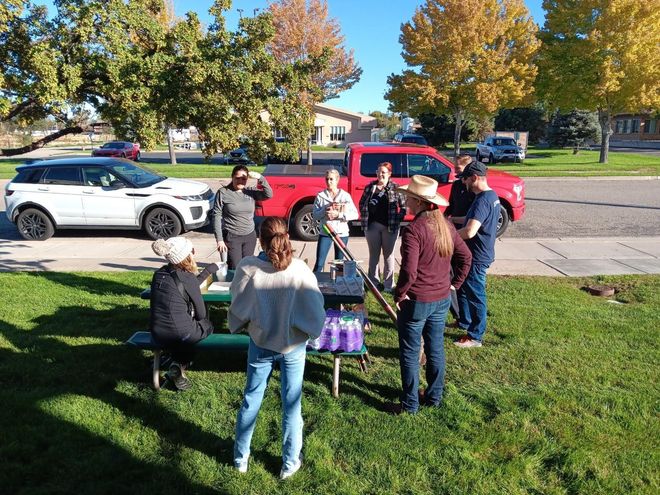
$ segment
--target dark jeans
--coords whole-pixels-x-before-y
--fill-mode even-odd
[[[401,308],[397,315],[397,324],[399,340],[400,364],[402,384],[402,392],[401,399],[402,409],[411,413],[417,412],[419,405],[418,395],[419,381],[419,359],[421,338],[423,337],[425,354],[427,359],[425,369],[427,385],[425,396],[426,405],[437,406],[441,402],[444,385],[445,371],[444,332],[446,315],[450,305],[450,297],[442,300],[428,303],[405,300],[399,304]]]
[[[228,269],[235,269],[239,262],[245,257],[254,255],[257,239],[256,232],[254,231],[246,235],[238,235],[223,231],[223,237],[228,249]]]
[[[468,336],[475,340],[482,341],[486,329],[487,309],[486,286],[486,272],[489,266],[488,264],[483,264],[473,263],[467,277],[458,291],[458,300],[460,311],[460,317],[459,326],[467,331]]]
[[[325,264],[325,262],[331,246],[334,243],[329,236],[319,235],[317,244],[316,257],[316,262],[313,271],[316,272],[322,272]],[[335,259],[340,260],[344,258],[343,254],[339,248],[335,245]],[[348,244],[348,236],[344,237],[340,237],[345,246]]]

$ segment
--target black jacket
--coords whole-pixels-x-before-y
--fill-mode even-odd
[[[202,298],[199,285],[218,268],[216,264],[206,268],[197,276],[189,272],[175,269],[171,264],[162,267],[154,273],[151,285],[150,314],[150,330],[155,340],[164,344],[173,341],[194,343],[202,339],[212,332],[212,327],[208,321],[206,308]],[[190,314],[187,302],[181,294],[172,275],[175,272],[189,296],[194,310],[194,319]],[[211,332],[207,331],[210,326]]]

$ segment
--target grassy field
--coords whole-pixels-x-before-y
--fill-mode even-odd
[[[608,165],[598,164],[599,151],[581,151],[578,155],[574,155],[570,149],[537,149],[533,147],[528,150],[528,157],[523,164],[507,163],[498,163],[494,167],[522,177],[570,177],[593,176],[660,176],[660,157],[632,153],[610,152]],[[151,163],[147,161],[143,163],[158,173],[174,177],[193,178],[229,178],[233,165],[180,164],[175,165]],[[15,168],[22,160],[9,159],[0,161],[0,178],[12,178],[15,174]],[[263,167],[257,166],[251,166],[254,170],[263,171]]]
[[[660,461],[658,315],[660,311],[660,276],[575,279],[489,277],[490,320],[484,348],[463,351],[450,344],[451,330],[447,336],[447,382],[443,408],[422,411],[415,416],[393,417],[381,411],[384,402],[396,400],[400,383],[396,334],[383,312],[370,302],[374,331],[366,337],[373,363],[366,375],[350,360],[343,361],[340,399],[330,396],[331,359],[318,357],[308,359],[304,389],[305,461],[301,473],[282,483],[277,478],[281,462],[278,372],[273,379],[262,409],[253,440],[253,454],[249,472],[242,476],[231,468],[233,431],[244,383],[245,355],[213,354],[200,355],[191,374],[194,388],[184,393],[150,390],[148,356],[121,343],[134,331],[148,327],[148,303],[137,296],[150,279],[150,273],[0,273],[4,301],[0,308],[0,485],[7,494],[57,493],[260,494],[268,493],[333,494],[392,493],[415,494],[588,494],[657,493],[660,489]],[[619,305],[587,295],[580,287],[593,282],[614,284]]]
[[[569,149],[537,149],[532,147],[528,150],[527,157],[523,164],[507,163],[498,163],[495,167],[522,177],[583,176],[619,176],[624,175],[655,176],[660,175],[660,157],[633,153],[609,152],[609,162],[605,165],[598,163],[599,157],[599,151],[581,151],[576,155]]]

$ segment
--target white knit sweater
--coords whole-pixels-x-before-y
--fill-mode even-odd
[[[315,338],[320,335],[325,321],[324,301],[315,277],[311,270],[302,260],[295,258],[286,270],[276,271],[271,263],[255,256],[242,258],[238,265],[230,287],[232,299],[228,315],[229,329],[233,334],[245,329],[255,343],[260,347],[280,353],[286,353],[307,340],[310,336]]]

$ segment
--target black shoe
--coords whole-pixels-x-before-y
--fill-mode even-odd
[[[173,359],[170,353],[162,353],[160,357],[160,361],[159,365],[161,369],[168,369],[173,362]]]
[[[170,367],[168,372],[167,377],[174,385],[176,389],[181,391],[189,389],[192,385],[189,379],[183,375],[183,371],[181,367],[178,363],[172,363]]]

